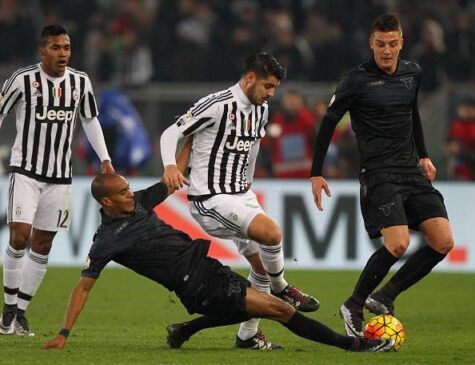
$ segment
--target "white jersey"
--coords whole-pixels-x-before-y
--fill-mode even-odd
[[[86,118],[96,117],[98,113],[91,83],[87,74],[67,67],[62,77],[51,77],[43,71],[40,64],[37,64],[18,70],[4,83],[0,96],[0,118],[6,115],[14,108],[16,115],[16,126],[17,134],[12,150],[10,162],[10,172],[18,172],[43,182],[62,184],[70,184],[72,176],[71,155],[71,145],[74,128],[78,114]]]
[[[268,106],[266,102],[261,106],[253,105],[245,95],[238,84],[227,89],[210,95],[200,100],[185,114],[178,119],[177,125],[184,136],[194,134],[190,162],[190,186],[188,192],[190,199],[219,194],[234,194],[243,192],[248,189],[248,182],[247,171],[249,160],[249,152],[256,141],[265,135],[265,126],[268,120]]]

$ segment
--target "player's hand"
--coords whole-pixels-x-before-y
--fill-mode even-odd
[[[312,185],[312,192],[314,197],[314,201],[317,207],[320,211],[323,211],[322,200],[322,190],[324,190],[327,196],[331,198],[331,193],[329,189],[328,185],[325,179],[321,176],[316,176],[310,178]]]
[[[423,171],[426,178],[431,182],[435,180],[436,174],[436,169],[429,158],[422,158],[419,163]]]
[[[190,185],[189,181],[185,178],[181,171],[180,171],[176,165],[167,165],[165,168],[164,174],[162,180],[169,188],[176,190],[180,189],[184,185],[182,184]]]
[[[42,349],[62,349],[65,345],[66,341],[66,337],[62,336],[63,335],[58,335],[53,339],[49,341],[42,346]]]
[[[104,160],[101,164],[101,173],[106,173],[113,174],[115,173],[115,169],[114,169],[110,160]]]

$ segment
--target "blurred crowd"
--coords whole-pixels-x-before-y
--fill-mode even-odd
[[[292,81],[337,81],[345,70],[354,66],[369,57],[368,30],[372,21],[383,12],[396,12],[403,22],[405,44],[401,57],[417,61],[424,70],[421,91],[426,96],[454,82],[475,82],[475,0],[370,0],[366,1],[340,0],[70,0],[0,0],[0,70],[9,70],[32,63],[37,59],[36,44],[42,25],[57,23],[64,25],[71,35],[73,50],[72,66],[86,71],[94,82],[130,90],[154,81],[210,82],[217,81],[235,81],[240,73],[242,60],[248,54],[263,50],[274,54],[288,70],[288,79]],[[258,176],[306,177],[309,170],[315,132],[326,110],[327,100],[309,100],[297,90],[289,90],[282,98],[281,106],[273,110],[268,131],[268,140],[264,142],[257,172]],[[475,179],[475,101],[469,98],[459,101],[453,109],[453,120],[449,125],[444,151],[448,157],[448,176],[455,179]],[[356,148],[349,121],[346,116],[339,124],[326,160],[325,175],[337,178],[356,177],[358,166]],[[82,150],[82,157],[87,156],[87,148]]]
[[[272,52],[287,68],[291,80],[330,81],[338,79],[342,72],[368,56],[367,38],[369,26],[376,16],[387,11],[399,13],[403,23],[405,43],[403,55],[419,62],[425,71],[423,89],[431,91],[446,80],[466,80],[475,78],[475,67],[472,61],[475,51],[475,2],[468,0],[376,0],[364,1],[342,0],[67,0],[0,0],[0,63],[10,62],[27,63],[33,58],[39,29],[43,24],[62,23],[73,36],[74,64],[89,73],[95,81],[113,81],[130,86],[153,80],[166,81],[227,81],[235,79],[245,55],[260,50]]]

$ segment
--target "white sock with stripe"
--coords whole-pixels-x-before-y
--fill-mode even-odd
[[[282,247],[282,241],[278,245],[270,246],[260,245],[260,256],[263,266],[267,273],[270,281],[270,285],[272,292],[276,293],[280,293],[288,284],[284,278],[284,257]]]
[[[259,322],[259,318],[253,318],[249,320],[240,324],[239,330],[237,334],[240,339],[245,340],[252,338],[257,333],[258,329]],[[251,283],[252,287],[261,292],[270,293],[270,283],[267,275],[261,275],[256,273],[251,269],[249,274],[248,279]]]
[[[25,250],[15,250],[12,246],[8,245],[5,254],[3,262],[3,273],[4,295],[4,303],[8,305],[13,305],[17,304],[17,296],[18,292],[22,279],[22,275],[23,259],[25,255]]]
[[[25,311],[30,303],[37,290],[42,282],[47,270],[48,255],[41,255],[30,250],[26,257],[23,269],[23,279],[19,289],[17,309]]]

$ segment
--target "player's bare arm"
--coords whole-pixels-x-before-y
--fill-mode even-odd
[[[188,167],[190,158],[192,145],[193,141],[193,135],[191,135],[186,137],[183,145],[176,159],[178,169],[180,170],[183,175],[185,175]]]
[[[310,178],[312,186],[312,191],[314,199],[314,201],[317,207],[320,211],[323,211],[322,198],[322,190],[324,190],[326,195],[331,198],[331,193],[327,183],[325,179],[321,176],[314,176]]]
[[[88,298],[89,293],[95,283],[96,279],[83,276],[79,282],[73,290],[70,298],[66,312],[62,331],[61,329],[62,334],[58,334],[55,338],[49,341],[42,346],[43,349],[62,349],[65,345],[67,339],[67,335],[64,330],[71,330],[76,320],[79,316]]]

